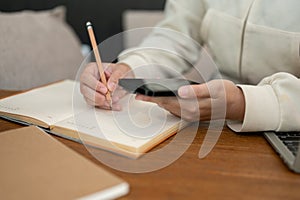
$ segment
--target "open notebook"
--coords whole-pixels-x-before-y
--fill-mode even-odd
[[[37,125],[46,129],[52,133],[70,139],[131,157],[138,157],[177,132],[181,128],[187,123],[165,111],[154,104],[134,100],[134,96],[129,95],[120,101],[123,107],[122,111],[118,112],[103,110],[88,106],[85,102],[79,91],[79,84],[73,81],[66,80],[51,85],[35,89],[0,100],[0,116],[7,119],[23,123]]]
[[[0,155],[1,159],[0,172],[0,199],[59,199],[80,199],[84,200],[101,199],[110,199],[117,198],[126,194],[129,192],[129,186],[125,181],[106,171],[62,144],[45,133],[37,127],[31,126],[0,133]]]

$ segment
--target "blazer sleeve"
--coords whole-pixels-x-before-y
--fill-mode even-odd
[[[121,53],[118,58],[119,63],[124,63],[128,65],[133,69],[136,76],[147,76],[147,78],[156,77],[172,77],[187,71],[198,59],[200,49],[201,37],[199,33],[203,17],[205,13],[205,7],[202,0],[168,0],[165,9],[165,18],[155,27],[150,35],[136,48],[130,48]],[[142,67],[142,71],[137,69]]]
[[[237,132],[271,131],[300,131],[300,79],[288,73],[281,72],[265,78],[256,86],[242,85],[238,85],[242,90],[244,94],[246,102],[246,108],[243,122],[228,122],[228,126],[232,129]]]

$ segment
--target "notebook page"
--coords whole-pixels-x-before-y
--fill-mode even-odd
[[[181,120],[162,109],[155,104],[151,103],[134,100],[134,95],[129,95],[128,98],[123,99],[121,103],[123,107],[122,111],[110,111],[98,109],[90,109],[75,116],[55,124],[55,126],[76,130],[87,135],[106,140],[134,148],[138,148],[151,141],[154,137],[167,131],[179,124]]]
[[[21,115],[34,118],[44,122],[51,125],[57,122],[65,119],[73,115],[72,102],[72,98],[73,90],[75,83],[74,81],[66,80],[64,81],[47,86],[39,88],[20,94],[13,96],[0,100],[0,111],[7,112],[13,114]],[[85,110],[86,105],[82,98],[82,105]]]

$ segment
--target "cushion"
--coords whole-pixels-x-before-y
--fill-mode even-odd
[[[60,6],[54,9],[46,11],[24,11],[12,13],[6,13],[0,12],[0,85],[0,89],[15,90],[22,90],[46,84],[63,79],[74,79],[83,59],[81,52],[80,42],[71,28],[65,23],[65,16],[66,12],[65,8]]]

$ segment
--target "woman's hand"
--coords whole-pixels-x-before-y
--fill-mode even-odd
[[[127,76],[134,75],[130,74],[131,68],[125,64],[121,64],[103,63],[103,68],[105,69],[105,73],[107,80],[107,87],[100,81],[100,77],[96,63],[89,63],[81,75],[80,80],[80,89],[87,103],[90,105],[99,107],[103,109],[110,109],[110,103],[106,99],[106,95],[109,90],[112,94],[115,91],[118,85],[118,80],[123,77]],[[113,107],[111,107],[115,110],[119,110],[122,108],[117,103],[121,97],[121,93],[114,93],[113,97],[112,95]]]
[[[209,82],[204,84],[185,86],[181,87],[178,91],[179,98],[177,97],[150,97],[141,95],[137,95],[136,99],[155,103],[177,116],[180,116],[184,119],[190,121],[222,119],[226,118],[232,120],[243,120],[245,111],[245,101],[243,93],[241,89],[236,86],[233,82],[226,80],[213,80]],[[213,110],[213,116],[212,113],[212,108]]]

